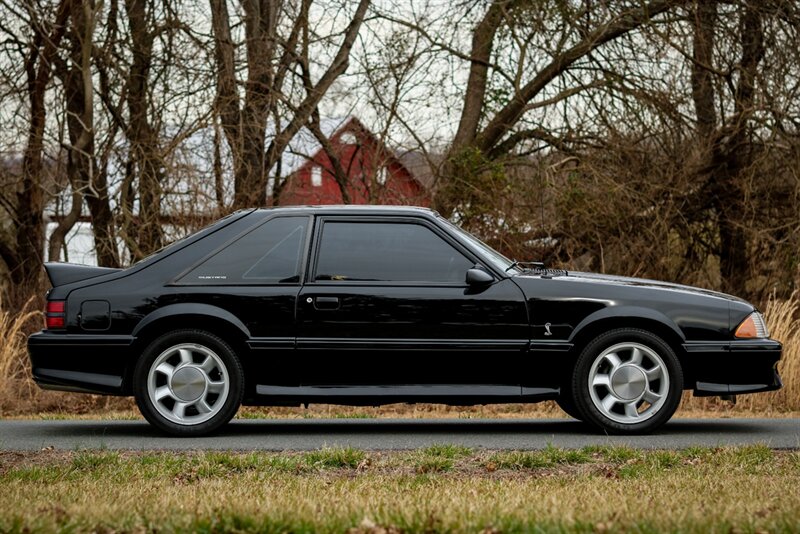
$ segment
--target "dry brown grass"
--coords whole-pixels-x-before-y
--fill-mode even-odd
[[[26,337],[30,330],[36,328],[35,324],[40,327],[42,320],[42,312],[31,309],[34,298],[30,298],[25,304],[21,310],[6,310],[0,300],[0,395],[6,395],[13,391],[23,395],[29,396],[34,394],[35,388],[31,380],[30,367],[27,362],[26,353]]]
[[[775,452],[764,446],[733,448],[695,448],[682,451],[638,451],[628,448],[592,447],[577,450],[549,449],[528,452],[472,450],[450,445],[438,445],[424,449],[402,452],[325,449],[303,453],[161,452],[122,453],[107,451],[0,453],[0,486],[5,490],[0,505],[0,531],[7,532],[347,532],[371,533],[404,532],[719,532],[797,532],[800,527],[800,455],[796,452]]]
[[[0,300],[0,417],[17,416],[69,417],[82,414],[92,417],[132,418],[138,416],[131,399],[68,394],[41,390],[32,383],[25,345],[25,334],[41,328],[42,313],[32,309],[32,299],[20,310],[5,310]],[[736,405],[714,398],[695,398],[687,391],[677,417],[796,416],[800,413],[800,292],[796,292],[789,300],[770,299],[765,308],[765,315],[772,337],[784,342],[784,353],[779,368],[785,387],[777,392],[740,396]],[[460,407],[425,404],[410,405],[398,404],[381,407],[343,407],[327,405],[313,405],[309,408],[243,408],[239,417],[312,418],[505,418],[560,417],[564,415],[552,401],[531,405],[521,404]]]

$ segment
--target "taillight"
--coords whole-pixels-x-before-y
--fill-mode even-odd
[[[46,311],[45,316],[47,329],[63,329],[65,326],[65,301],[48,301],[46,305]]]

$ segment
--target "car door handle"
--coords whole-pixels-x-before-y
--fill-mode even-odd
[[[322,310],[334,310],[339,308],[340,304],[339,297],[323,296],[314,298],[314,305],[315,309]]]

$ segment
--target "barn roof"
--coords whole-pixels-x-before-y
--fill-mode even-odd
[[[428,190],[433,190],[436,184],[436,168],[440,165],[444,159],[442,153],[436,152],[430,153],[426,153],[416,150],[406,152],[400,155],[398,159],[404,166],[415,178],[420,183]]]

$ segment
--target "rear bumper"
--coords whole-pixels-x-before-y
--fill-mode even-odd
[[[689,380],[687,384],[693,389],[696,396],[735,395],[777,390],[783,386],[776,367],[782,355],[782,346],[779,342],[769,339],[705,343],[692,342],[682,345],[687,355],[685,360],[689,368]]]
[[[47,389],[117,395],[129,394],[126,387],[126,374],[132,361],[132,345],[134,340],[133,336],[106,336],[57,333],[42,331],[28,337],[28,351],[31,362],[34,381],[43,389]]]

